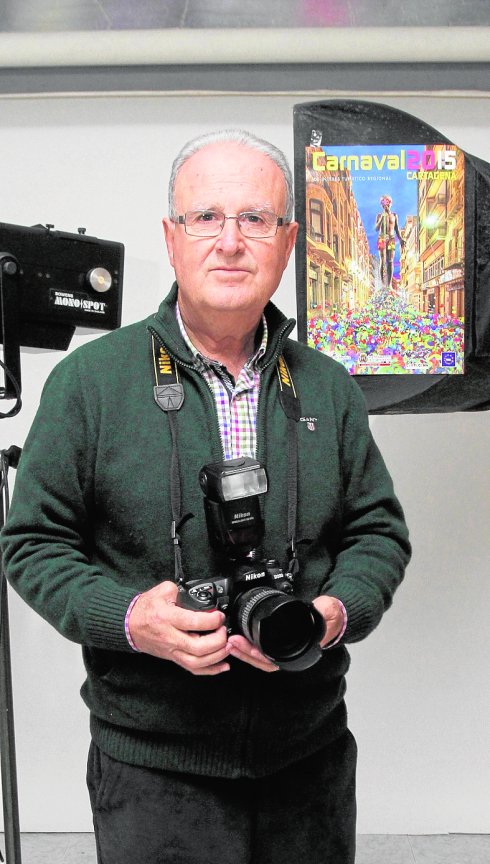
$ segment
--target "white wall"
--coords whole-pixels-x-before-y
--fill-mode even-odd
[[[348,693],[351,725],[360,745],[359,784],[359,831],[371,833],[489,832],[488,793],[490,786],[488,719],[490,706],[488,688],[490,596],[488,575],[490,555],[490,413],[374,417],[371,425],[391,470],[412,531],[414,557],[393,608],[370,639],[353,647]],[[300,96],[159,96],[3,99],[0,103],[0,220],[25,225],[50,222],[63,231],[76,231],[80,225],[101,238],[122,241],[126,247],[123,324],[148,315],[167,291],[172,275],[165,258],[160,220],[165,211],[166,183],[173,154],[186,139],[201,131],[240,125],[266,137],[293,155],[292,108]],[[77,693],[83,677],[79,648],[63,640],[10,592],[10,607],[21,825],[24,831],[91,831],[91,821],[84,780],[89,717]],[[490,161],[490,102],[483,97],[377,97],[373,100],[391,104],[426,120],[464,149]],[[22,351],[23,407],[20,416],[0,423],[0,448],[23,443],[47,375],[61,353]],[[295,282],[292,264],[275,299],[287,313],[295,315]],[[94,336],[77,333],[72,348]]]

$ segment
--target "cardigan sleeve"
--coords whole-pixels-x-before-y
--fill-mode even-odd
[[[355,383],[349,380],[350,390],[339,433],[343,486],[343,509],[339,545],[334,566],[322,588],[322,593],[337,597],[344,604],[348,617],[347,626],[343,639],[344,643],[362,640],[377,626],[383,614],[391,605],[394,593],[402,581],[411,553],[408,531],[402,508],[395,493],[391,477],[370,431],[367,411],[362,393]]]
[[[124,620],[129,605],[138,588],[114,579],[93,562],[91,532],[93,500],[93,477],[97,446],[97,431],[76,355],[72,354],[58,365],[47,380],[36,416],[24,446],[17,471],[9,514],[1,535],[1,544],[5,573],[9,582],[28,604],[67,638],[78,643],[115,650],[131,650],[125,634]]]

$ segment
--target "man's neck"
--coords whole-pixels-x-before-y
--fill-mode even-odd
[[[254,354],[256,333],[261,319],[252,326],[248,326],[244,333],[243,324],[241,328],[237,325],[236,321],[227,323],[226,318],[215,321],[213,327],[207,328],[203,319],[196,322],[190,321],[183,310],[179,307],[182,320],[188,336],[195,348],[206,357],[218,362],[225,367],[235,380],[246,362]]]

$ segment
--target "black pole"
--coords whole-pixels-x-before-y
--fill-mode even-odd
[[[20,302],[18,276],[19,272],[19,266],[16,258],[8,252],[0,251],[0,302],[1,340],[3,345],[4,377],[4,386],[0,391],[0,398],[4,399],[19,398],[21,385],[21,374],[19,336],[20,329],[19,322],[19,314]]]
[[[19,816],[13,702],[8,605],[7,584],[3,569],[3,564],[0,556],[0,755],[0,762],[3,798],[4,828],[6,859],[7,864],[21,864],[20,826]],[[3,493],[8,489],[6,473],[8,469],[8,454],[2,453],[2,479]],[[0,498],[0,525],[3,526],[8,502],[4,505],[4,494]],[[10,448],[19,452],[18,448]]]

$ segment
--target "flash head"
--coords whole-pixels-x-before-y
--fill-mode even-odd
[[[202,468],[199,475],[199,481],[203,492],[207,498],[217,503],[236,500],[265,493],[267,489],[267,476],[264,468],[256,460],[249,457],[241,457],[233,460],[206,465]]]
[[[204,497],[205,512],[210,541],[216,551],[234,558],[248,553],[260,545],[264,531],[264,526],[259,503],[259,496],[267,491],[267,477],[265,469],[255,459],[247,457],[204,465],[199,474],[199,481]]]

